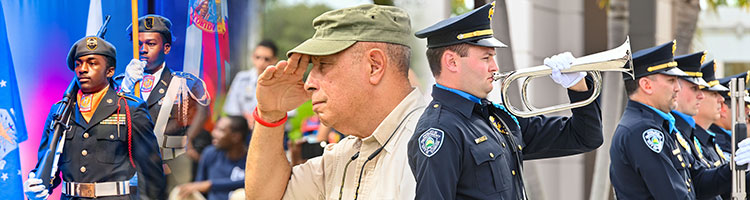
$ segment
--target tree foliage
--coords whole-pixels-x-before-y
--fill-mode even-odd
[[[279,48],[279,55],[276,56],[281,60],[286,59],[286,52],[296,46],[303,42],[307,39],[312,37],[315,31],[312,27],[312,20],[323,13],[332,9],[323,4],[313,5],[300,4],[292,5],[284,5],[283,3],[271,1],[267,6],[263,17],[262,34],[263,38],[273,40]]]

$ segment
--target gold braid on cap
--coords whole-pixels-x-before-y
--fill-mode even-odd
[[[458,40],[465,39],[480,36],[488,35],[492,35],[493,33],[494,32],[490,29],[486,29],[484,30],[480,30],[472,32],[459,34],[457,37]]]
[[[669,62],[662,64],[646,68],[648,72],[652,72],[658,70],[671,67],[676,67],[677,65],[678,64],[674,61],[670,61],[672,62]]]

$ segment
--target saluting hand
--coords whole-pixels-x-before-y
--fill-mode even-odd
[[[260,116],[264,121],[273,122],[280,120],[285,116],[286,112],[291,111],[310,99],[310,94],[304,88],[303,76],[310,60],[310,56],[295,53],[286,61],[280,61],[274,66],[267,67],[264,72],[260,75],[256,89],[257,107]]]

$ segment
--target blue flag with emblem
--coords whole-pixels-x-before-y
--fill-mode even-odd
[[[0,96],[4,97],[0,99],[0,189],[0,196],[4,199],[24,199],[18,143],[26,140],[27,136],[16,78],[9,45],[7,37],[6,27],[2,5],[0,5]]]

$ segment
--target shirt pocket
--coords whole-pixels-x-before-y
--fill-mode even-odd
[[[493,142],[488,141],[469,147],[476,166],[474,171],[477,182],[477,186],[483,193],[488,194],[509,190],[512,184],[511,176],[506,157],[508,155],[503,155],[502,151],[500,146]]]
[[[102,163],[113,164],[122,162],[128,154],[127,147],[127,132],[118,136],[118,133],[114,132],[109,133],[105,132],[100,133],[96,133],[96,149],[95,156],[97,160]]]

